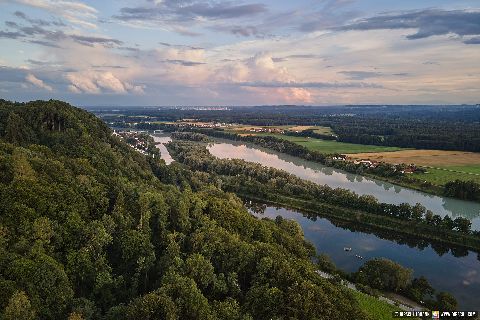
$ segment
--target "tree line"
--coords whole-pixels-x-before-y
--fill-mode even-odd
[[[197,119],[201,121],[212,121],[263,126],[282,125],[291,125],[326,126],[332,128],[340,141],[352,143],[424,149],[453,150],[480,152],[480,108],[476,106],[454,106],[450,107],[434,106],[353,106],[320,107],[262,106],[263,107],[240,108],[218,111],[163,109],[165,110],[142,110],[142,114],[150,116],[152,121],[174,121],[184,119]],[[128,112],[122,111],[123,116],[111,118],[114,121],[141,122],[146,120],[136,117],[140,114],[136,109]]]

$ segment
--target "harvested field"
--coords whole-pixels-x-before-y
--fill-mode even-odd
[[[426,150],[404,150],[400,151],[371,153],[359,153],[350,155],[350,157],[360,159],[369,159],[397,164],[402,163],[410,164],[411,163],[422,166],[441,167],[475,165],[475,164],[480,166],[480,153],[477,153],[458,151]]]

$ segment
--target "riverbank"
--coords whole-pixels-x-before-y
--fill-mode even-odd
[[[276,206],[289,208],[321,217],[329,217],[370,227],[379,229],[383,231],[389,231],[422,239],[448,245],[460,247],[480,253],[480,238],[468,235],[461,235],[457,233],[449,233],[444,230],[439,230],[425,226],[415,225],[408,221],[404,221],[388,217],[371,214],[361,211],[343,208],[321,203],[316,203],[312,201],[308,201],[276,194],[264,194],[261,198],[257,196],[250,194],[244,190],[241,191],[232,189],[228,190],[234,192],[241,198]]]

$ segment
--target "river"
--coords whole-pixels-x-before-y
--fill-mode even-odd
[[[448,215],[453,218],[461,216],[471,220],[473,230],[480,230],[480,203],[473,202],[432,195],[422,192],[406,188],[386,182],[349,173],[292,156],[244,143],[218,139],[208,146],[210,153],[219,158],[237,158],[284,170],[301,178],[320,184],[325,184],[331,187],[348,189],[360,195],[373,195],[381,202],[394,204],[407,203],[414,205],[418,202],[436,214],[443,216]]]
[[[325,218],[319,218],[314,221],[295,211],[282,208],[267,207],[264,213],[251,213],[258,217],[267,217],[273,219],[277,216],[295,220],[301,225],[306,239],[315,245],[318,253],[325,253],[330,256],[338,268],[348,272],[356,271],[367,260],[379,257],[384,257],[397,262],[406,267],[414,269],[414,277],[425,276],[437,291],[447,291],[453,294],[457,299],[461,309],[467,309],[480,310],[480,262],[477,258],[477,254],[470,251],[466,257],[455,257],[449,252],[440,256],[429,246],[423,249],[413,248],[407,245],[384,239],[371,233],[356,231],[351,231],[335,225]],[[351,247],[352,251],[348,252],[344,251],[343,247]],[[360,255],[364,259],[359,259],[354,255]]]
[[[166,147],[165,148],[165,144],[171,141],[170,134],[160,133],[159,134],[155,134],[151,135],[155,142],[157,147],[160,151],[161,158],[165,161],[167,165],[171,164],[174,160],[169,153]]]

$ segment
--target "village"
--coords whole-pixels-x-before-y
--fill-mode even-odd
[[[382,164],[387,164],[386,162],[380,162],[375,160],[365,159],[359,159],[351,157],[347,154],[342,154],[338,155],[332,156],[332,160],[337,161],[351,162],[356,165],[361,165],[366,168],[372,169],[376,168]],[[401,164],[389,164],[394,167],[394,172],[398,171],[402,174],[409,175],[418,172],[426,173],[425,169],[417,166],[414,164],[407,164],[409,165]]]
[[[152,146],[149,140],[149,135],[144,131],[117,130],[114,130],[113,135],[114,136],[118,137],[123,140],[129,145],[136,151],[144,155],[149,155],[155,157],[155,153],[152,150]]]

